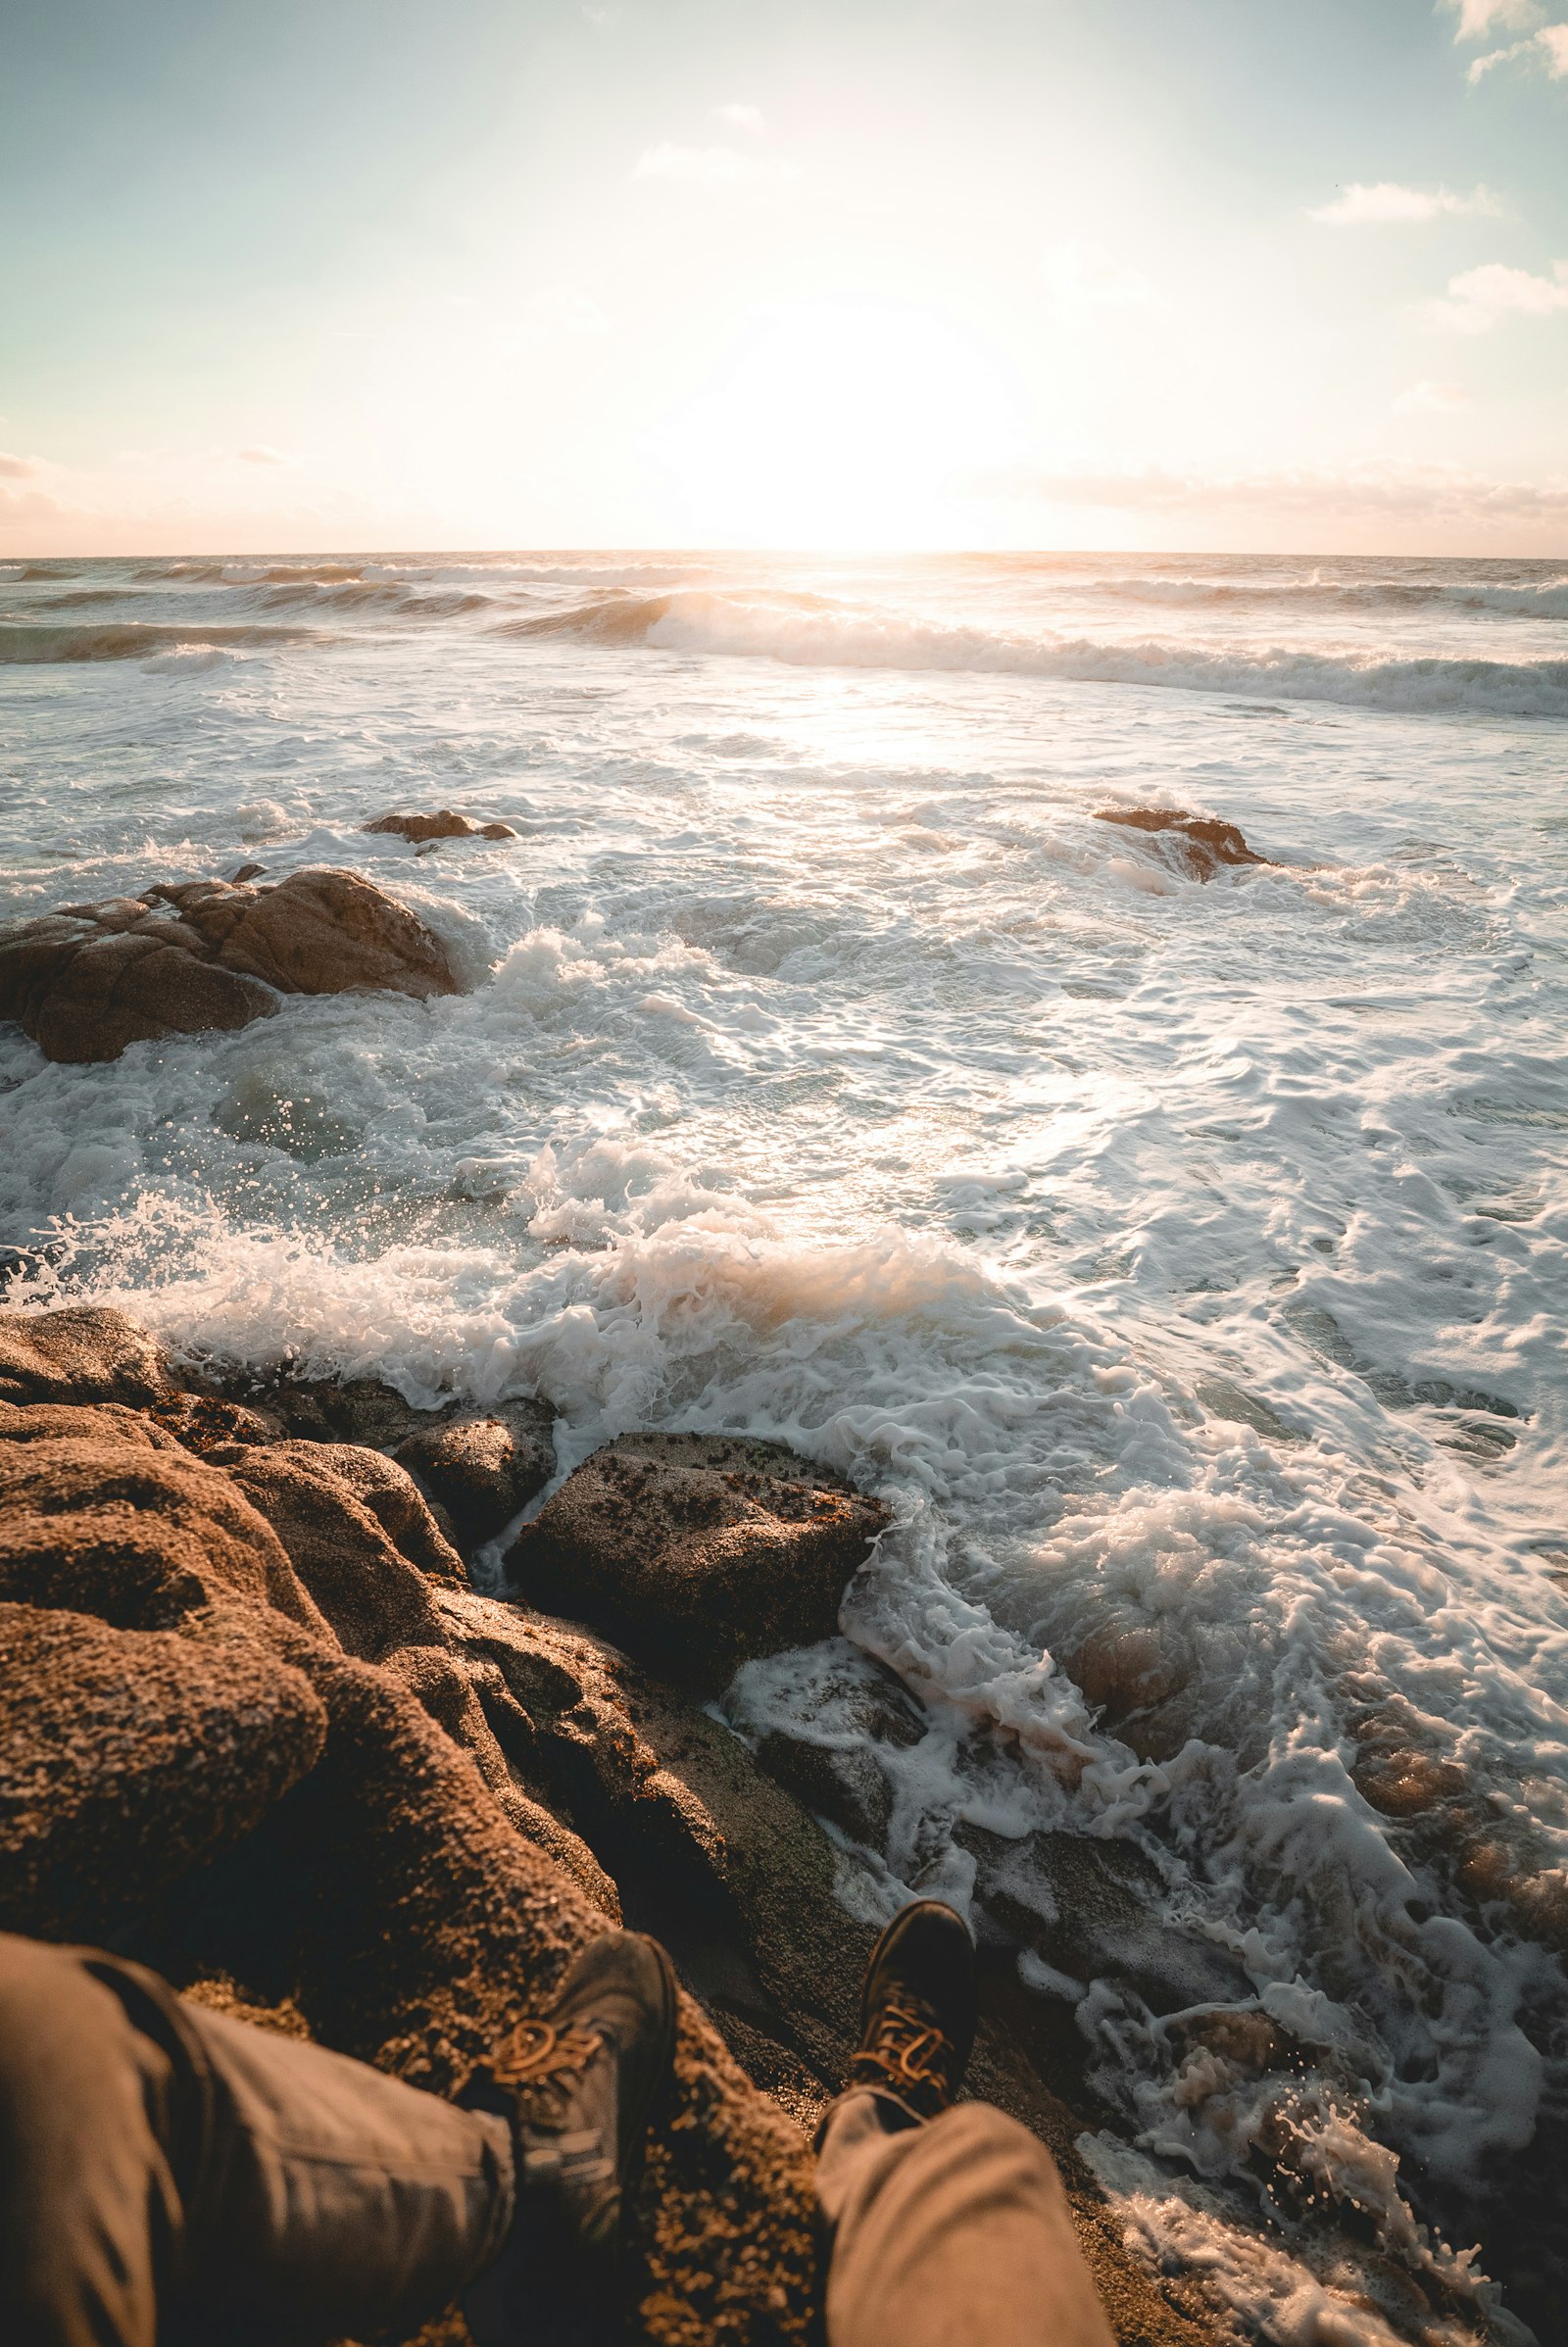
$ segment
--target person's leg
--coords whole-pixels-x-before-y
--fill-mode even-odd
[[[851,2087],[828,2112],[817,2138],[817,2195],[831,2249],[824,2306],[828,2347],[1115,2347],[1078,2244],[1060,2179],[1050,2154],[1027,2129],[987,2104],[956,2102],[973,2040],[976,2010],[973,1942],[959,1917],[942,1903],[925,1899],[904,1910],[885,1931],[869,1960],[862,1995],[860,2043],[851,2063]]]
[[[187,2331],[226,2343],[349,2335],[412,2322],[447,2303],[503,2246],[513,2215],[512,2130],[504,2117],[460,2110],[354,2061],[181,2004],[156,1976],[101,1955],[0,1935],[0,2334],[10,2347],[152,2347]]]
[[[835,2103],[819,2139],[817,2194],[833,2236],[825,2309],[828,2347],[1115,2347],[1077,2241],[1065,2195],[1051,2154],[1025,2127],[985,2103],[961,2103],[925,2122],[871,2087],[858,2087]]]

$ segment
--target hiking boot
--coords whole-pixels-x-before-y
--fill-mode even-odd
[[[515,2341],[587,2340],[614,2322],[623,2199],[640,2173],[652,2112],[672,2066],[677,1991],[669,1957],[652,1938],[619,1930],[598,1937],[576,1958],[548,2016],[519,2024],[470,2084],[464,2101],[507,2116],[513,2127],[516,2209],[507,2247],[464,2296],[464,2312],[479,2347],[510,2347]]]
[[[850,2083],[892,2096],[918,2119],[931,2119],[952,2105],[961,2083],[976,2030],[975,1950],[967,1928],[952,1907],[928,1898],[904,1909],[885,1930],[869,1959],[862,1990],[860,2043],[849,2067]]]

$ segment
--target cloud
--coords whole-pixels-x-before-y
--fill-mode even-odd
[[[37,476],[40,467],[35,460],[0,451],[0,478],[29,479]]]
[[[1568,312],[1568,261],[1557,261],[1551,278],[1495,262],[1460,273],[1449,280],[1446,299],[1426,303],[1421,313],[1429,324],[1473,336],[1489,332],[1505,317],[1542,318]]]
[[[34,490],[13,492],[0,489],[0,527],[23,526],[32,522],[62,518],[70,514],[74,510],[48,494]]]
[[[257,444],[241,448],[235,452],[239,461],[257,465],[287,467],[292,465],[294,460],[286,454],[267,444]]]
[[[742,131],[754,137],[761,138],[766,135],[764,117],[757,106],[731,103],[713,109],[714,118],[731,128]]]
[[[1156,298],[1154,288],[1143,274],[1098,245],[1072,239],[1049,250],[1042,262],[1042,274],[1053,299],[1062,306],[1123,308],[1149,305]]]
[[[778,160],[742,153],[730,147],[696,148],[665,141],[644,150],[631,174],[634,179],[663,179],[707,189],[730,188],[743,184],[782,184],[799,176],[796,168]]]
[[[537,330],[548,333],[563,333],[587,338],[603,336],[612,333],[611,322],[598,304],[583,292],[546,287],[537,292],[527,304],[524,313],[525,323]]]
[[[1308,210],[1307,218],[1330,226],[1423,222],[1444,215],[1470,215],[1498,216],[1504,209],[1497,195],[1480,183],[1466,196],[1442,188],[1426,191],[1391,182],[1364,183],[1352,182],[1327,206]]]
[[[1438,414],[1457,413],[1470,407],[1469,396],[1461,385],[1422,379],[1395,398],[1391,404],[1392,412],[1396,415],[1431,413]]]
[[[1568,23],[1543,25],[1525,39],[1492,51],[1473,61],[1468,69],[1467,78],[1473,85],[1498,66],[1521,60],[1541,68],[1552,79],[1568,78]]]
[[[1456,12],[1459,20],[1454,36],[1456,42],[1484,39],[1497,26],[1507,27],[1532,25],[1538,23],[1542,12],[1537,0],[1444,0],[1444,4]]]
[[[1240,474],[1181,473],[1158,467],[1109,472],[1062,471],[1026,464],[971,472],[952,485],[959,495],[1080,508],[1128,509],[1145,512],[1413,520],[1432,522],[1562,524],[1568,521],[1568,475],[1543,483],[1502,481],[1447,465],[1408,465],[1377,458],[1337,470],[1295,468]]]

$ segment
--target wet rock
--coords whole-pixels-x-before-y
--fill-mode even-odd
[[[244,1449],[229,1470],[234,1486],[272,1528],[299,1578],[348,1651],[377,1660],[395,1645],[439,1643],[440,1632],[424,1574],[397,1545],[352,1485],[320,1460],[323,1446],[292,1442]]]
[[[1167,853],[1183,875],[1200,881],[1208,881],[1223,867],[1266,864],[1271,860],[1251,850],[1238,826],[1214,818],[1202,817],[1169,807],[1098,810],[1095,819],[1164,838]]]
[[[303,1376],[291,1368],[266,1373],[235,1369],[220,1380],[223,1393],[279,1425],[293,1439],[321,1442],[343,1442],[390,1452],[411,1436],[444,1421],[459,1405],[435,1412],[416,1408],[393,1388],[374,1378],[338,1379]]]
[[[515,839],[518,835],[510,825],[495,821],[480,825],[468,817],[447,808],[431,813],[389,813],[362,826],[367,833],[399,835],[414,843],[433,842],[456,837],[479,837],[493,841]]]
[[[285,1435],[282,1421],[274,1414],[258,1411],[220,1395],[181,1390],[152,1404],[151,1415],[172,1440],[201,1458],[239,1445],[275,1442]]]
[[[0,1680],[8,1691],[0,1725],[0,1928],[41,1936],[95,1941],[110,1935],[195,1864],[242,1837],[318,1760],[325,1737],[325,1713],[303,1677],[238,1638],[201,1643],[173,1634],[125,1632],[77,1613],[0,1604]]]
[[[498,1535],[543,1487],[555,1470],[554,1413],[545,1402],[522,1400],[505,1404],[488,1415],[464,1415],[422,1428],[401,1441],[393,1455],[447,1511],[461,1546],[467,1550]]]
[[[105,1307],[71,1307],[41,1314],[0,1313],[0,1398],[19,1403],[58,1402],[79,1404],[109,1402],[146,1407],[166,1394],[173,1385],[166,1352],[154,1338],[121,1312]]]
[[[722,1684],[742,1660],[832,1636],[845,1588],[890,1517],[884,1506],[780,1445],[739,1438],[687,1435],[619,1437],[577,1467],[507,1553],[506,1570],[521,1595],[548,1611],[588,1620],[682,1680]]]
[[[878,1757],[885,1750],[909,1750],[923,1739],[929,1724],[918,1703],[891,1671],[846,1642],[823,1649],[808,1675],[792,1669],[783,1704],[772,1701],[766,1665],[743,1672],[728,1699],[731,1715],[748,1736],[761,1730],[755,1746],[758,1762],[814,1812],[830,1820],[854,1839],[884,1851],[895,1807],[893,1785]]]
[[[1015,1842],[961,1823],[954,1837],[978,1860],[977,1895],[987,1913],[1010,1938],[1034,1950],[1054,1971],[1084,1984],[1107,1978],[1134,1989],[1153,2013],[1164,2014],[1202,2004],[1232,2004],[1251,1997],[1250,1980],[1234,1956],[1167,1920],[1165,1887],[1158,1869],[1135,1844],[1121,1840],[1100,1840],[1063,1832],[1039,1832]]]
[[[174,1034],[237,1029],[276,1010],[282,993],[328,994],[363,988],[400,991],[420,998],[459,991],[445,947],[418,917],[358,874],[329,868],[300,871],[271,887],[218,881],[159,885],[137,898],[112,899],[0,926],[0,1016],[15,1018],[52,1059],[74,1062],[112,1060],[131,1043]]]

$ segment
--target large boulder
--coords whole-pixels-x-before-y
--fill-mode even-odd
[[[1221,819],[1199,816],[1179,809],[1155,807],[1101,810],[1094,819],[1159,837],[1172,867],[1185,877],[1207,882],[1223,867],[1265,864],[1271,860],[1252,851],[1238,827]]]
[[[555,1469],[554,1414],[547,1403],[525,1399],[503,1404],[488,1414],[466,1414],[421,1427],[399,1443],[394,1454],[446,1511],[462,1547],[467,1550],[498,1535],[543,1487]]]
[[[316,1764],[325,1737],[325,1712],[304,1678],[241,1637],[196,1640],[171,1633],[125,1632],[74,1612],[0,1603],[0,1679],[7,1692],[0,1718],[0,1928],[43,1936],[100,1940],[121,1928],[195,1865],[245,1835],[284,1792]]]
[[[236,1029],[276,1010],[280,994],[329,994],[363,988],[395,990],[420,998],[459,991],[446,948],[417,916],[361,876],[344,870],[312,868],[266,887],[216,881],[158,885],[135,898],[105,899],[0,926],[0,1015],[18,1020],[51,1059],[75,1062],[113,1059],[131,1043],[174,1034]]]
[[[723,1684],[743,1660],[833,1636],[845,1588],[889,1519],[887,1508],[781,1445],[740,1437],[655,1434],[622,1437],[597,1451],[572,1473],[508,1551],[505,1563],[512,1584],[532,1605],[593,1623],[682,1680]]]

